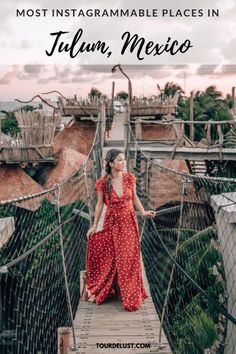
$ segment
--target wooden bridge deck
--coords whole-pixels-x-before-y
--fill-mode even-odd
[[[99,305],[84,301],[80,301],[74,321],[75,328],[76,342],[78,348],[76,352],[70,352],[70,354],[74,353],[79,354],[109,354],[117,352],[124,354],[138,353],[140,354],[153,353],[168,354],[172,353],[164,332],[162,332],[161,342],[162,346],[158,349],[158,339],[160,324],[159,318],[157,314],[150,293],[144,269],[143,276],[145,287],[148,291],[149,297],[145,299],[141,307],[136,312],[128,312],[123,309],[121,301],[113,299],[108,299],[103,303]],[[118,344],[121,348],[109,348],[105,347],[110,343],[111,345]],[[133,344],[133,348],[122,348],[129,344]],[[141,344],[139,349],[136,344]]]
[[[164,332],[162,332],[161,342],[162,346],[158,349],[158,340],[160,325],[160,321],[150,294],[147,280],[143,264],[142,266],[143,276],[145,287],[149,295],[144,301],[141,307],[136,312],[128,312],[123,309],[122,302],[113,298],[108,299],[103,303],[99,305],[90,302],[80,301],[74,321],[75,328],[76,342],[78,348],[76,352],[70,352],[70,354],[74,353],[81,354],[104,354],[119,353],[126,354],[137,353],[141,354],[152,353],[168,354],[172,353]],[[110,140],[115,141],[123,138],[123,132],[124,114],[120,114],[115,117],[114,124],[114,128],[111,132]],[[99,231],[102,227],[105,211],[105,207],[98,226]],[[108,348],[104,346],[110,343],[114,348]],[[130,344],[130,348],[123,348],[126,344]],[[115,348],[116,343],[122,348]],[[103,154],[106,153],[107,148],[104,148]],[[141,343],[140,348],[135,346]]]

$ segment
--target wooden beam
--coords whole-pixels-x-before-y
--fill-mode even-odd
[[[87,220],[90,221],[90,216],[89,214],[74,208],[73,210],[73,214],[74,214],[78,215],[77,214]]]
[[[178,119],[179,120],[174,119],[169,121],[155,120],[147,120],[141,119],[137,117],[141,123],[144,124],[164,125],[183,124],[200,124],[205,125],[210,123],[208,122],[211,122],[213,125],[220,124],[220,125],[225,124],[235,125],[236,123],[236,121],[230,120],[218,121],[189,121],[191,120],[187,121]],[[136,121],[137,120],[131,120],[131,124],[137,124]]]
[[[174,159],[179,160],[231,160],[236,161],[236,148],[221,148],[223,149],[215,148],[204,148],[182,147],[177,147],[174,155]],[[171,159],[171,155],[174,147],[168,146],[164,146],[160,147],[160,146],[155,147],[145,146],[145,144],[139,144],[141,150],[152,159]],[[131,152],[137,149],[131,145],[130,150]]]
[[[12,235],[15,230],[15,226],[14,217],[7,217],[3,218],[0,218],[0,248],[10,239]]]

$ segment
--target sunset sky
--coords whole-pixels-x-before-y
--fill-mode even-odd
[[[17,98],[24,100],[28,100],[37,94],[48,91],[54,90],[58,90],[67,96],[72,96],[76,93],[78,97],[86,97],[91,87],[95,87],[107,95],[111,94],[112,81],[115,81],[115,91],[116,93],[122,90],[127,91],[127,81],[119,71],[112,74],[110,66],[71,66],[23,65],[2,66],[0,68],[0,101],[13,100]],[[165,83],[169,81],[177,83],[184,89],[187,95],[193,90],[204,90],[207,86],[214,85],[225,94],[231,93],[232,86],[236,86],[236,65],[220,66],[153,66],[148,65],[144,66],[123,66],[123,68],[130,78],[133,86],[133,94],[137,96],[158,94],[157,84],[163,87]],[[52,98],[56,97],[52,95]]]

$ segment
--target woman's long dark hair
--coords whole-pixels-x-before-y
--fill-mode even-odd
[[[111,174],[112,168],[111,170],[110,162],[113,162],[120,153],[124,154],[123,151],[116,149],[112,149],[108,151],[107,152],[106,156],[105,159],[106,166],[105,164],[106,178],[106,189],[108,193],[109,199],[110,199],[111,180]]]

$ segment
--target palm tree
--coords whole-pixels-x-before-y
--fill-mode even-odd
[[[163,98],[168,96],[172,96],[173,97],[176,93],[183,94],[184,92],[181,87],[181,86],[173,82],[167,82],[162,90],[159,84],[157,84],[157,88],[160,93],[160,95],[159,96]]]
[[[103,93],[96,88],[94,87],[93,86],[88,94],[88,97],[92,100],[94,100],[98,98],[98,99],[101,98],[102,94]]]
[[[206,88],[205,91],[197,91],[194,95],[193,101],[195,106],[193,107],[194,113],[194,120],[199,121],[206,121],[211,120],[213,121],[232,120],[232,114],[230,110],[230,103],[228,98],[224,99],[221,92],[217,90],[216,86],[213,85]],[[178,113],[179,118],[185,120],[189,120],[190,102],[190,98],[188,98],[179,102]],[[195,132],[195,140],[200,141],[201,139],[206,137],[206,131],[204,125],[200,124],[194,124]],[[218,134],[214,125],[211,129],[211,139],[214,143],[218,138]],[[229,125],[223,125],[222,128],[223,134],[226,134],[229,129]],[[189,128],[187,125],[185,133],[189,137]]]
[[[216,86],[214,85],[210,85],[212,86],[207,87],[205,91],[205,93],[214,99],[217,99],[222,98],[222,92],[217,90]]]
[[[117,93],[117,98],[122,100],[125,101],[128,99],[128,93],[124,91],[121,91]]]

